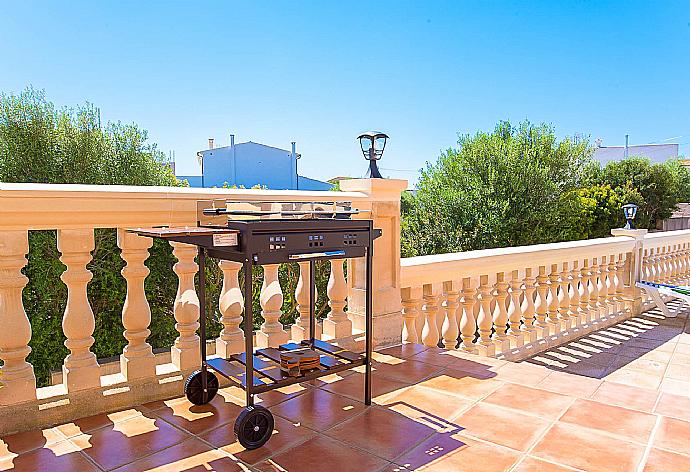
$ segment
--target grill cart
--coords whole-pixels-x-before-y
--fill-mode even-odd
[[[259,405],[254,405],[254,395],[364,365],[365,369],[364,400],[367,405],[371,404],[372,306],[371,292],[372,270],[371,265],[373,240],[381,235],[371,220],[350,218],[360,212],[351,208],[349,202],[307,203],[256,202],[198,201],[198,226],[187,228],[139,228],[132,231],[142,236],[154,237],[198,246],[199,296],[201,306],[200,331],[201,367],[187,378],[184,388],[186,397],[194,404],[203,405],[212,400],[219,388],[218,374],[246,391],[246,407],[235,421],[234,430],[240,443],[247,449],[259,448],[271,438],[274,422],[271,412]],[[257,265],[307,261],[310,265],[309,298],[310,333],[308,340],[255,350],[253,343],[252,268]],[[354,258],[366,257],[366,311],[365,354],[358,354],[315,338],[315,262],[320,260]],[[243,263],[244,273],[244,320],[245,352],[234,355],[227,359],[217,358],[208,359],[206,355],[205,260],[207,256]]]

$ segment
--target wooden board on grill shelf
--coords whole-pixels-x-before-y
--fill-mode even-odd
[[[280,359],[281,369],[290,376],[294,377],[299,376],[304,372],[309,370],[318,369],[320,365],[320,355],[311,349],[305,348],[299,349],[280,352]]]

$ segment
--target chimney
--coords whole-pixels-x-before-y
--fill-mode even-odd
[[[625,143],[624,158],[626,158],[626,160],[629,156],[629,136],[627,133],[625,136]]]
[[[296,155],[296,142],[292,141],[294,142],[291,142],[292,148],[292,152],[293,156]]]
[[[234,147],[235,141],[235,136],[234,134],[230,134],[230,146],[233,147]]]
[[[208,141],[208,148],[210,149],[214,149],[214,138],[209,138]]]

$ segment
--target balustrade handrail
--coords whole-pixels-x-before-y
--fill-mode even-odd
[[[461,279],[461,277],[470,277],[499,272],[506,272],[527,267],[533,268],[551,263],[599,256],[603,254],[626,253],[634,249],[635,239],[628,236],[613,237],[514,247],[507,247],[405,258],[401,258],[401,288],[410,287]]]
[[[649,249],[670,244],[674,244],[680,242],[690,242],[690,230],[677,230],[675,231],[667,231],[651,233],[645,235],[645,248]]]
[[[290,201],[319,201],[344,200],[356,202],[368,199],[366,194],[357,192],[310,191],[208,188],[202,189],[182,187],[137,186],[20,183],[0,183],[0,230],[30,230],[81,228],[106,228],[163,225],[196,225],[196,204],[197,200],[225,198],[241,201],[277,200]]]

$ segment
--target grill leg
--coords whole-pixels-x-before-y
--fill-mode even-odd
[[[365,405],[371,405],[372,387],[371,371],[372,367],[373,335],[372,308],[372,253],[373,239],[366,251],[366,296],[365,329],[366,355],[365,378]]]
[[[246,363],[245,367],[246,399],[246,406],[254,406],[253,395],[253,310],[252,264],[250,260],[246,259],[243,265],[244,269],[244,300],[245,304],[244,311],[244,327],[245,343]]]

